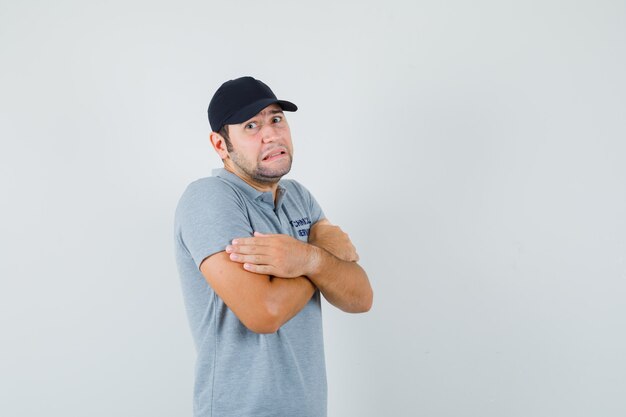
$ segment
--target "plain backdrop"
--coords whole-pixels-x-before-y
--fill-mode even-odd
[[[191,416],[194,355],[173,255],[173,212],[187,184],[222,164],[210,147],[206,108],[212,94],[223,81],[250,74],[268,83],[279,97],[295,102],[301,110],[289,116],[295,148],[294,168],[290,174],[311,189],[330,219],[351,235],[375,290],[374,308],[365,315],[347,315],[327,304],[323,306],[329,390],[329,417],[436,416],[626,416],[626,3],[620,0],[568,1],[286,1],[264,2],[67,1],[0,0],[0,416]]]

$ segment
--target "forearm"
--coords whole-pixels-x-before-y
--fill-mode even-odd
[[[356,313],[369,311],[373,301],[373,292],[366,273],[357,263],[341,260],[324,249],[311,245],[311,271],[306,275],[330,303],[346,312]]]
[[[246,271],[241,264],[231,261],[226,252],[219,252],[204,260],[200,266],[200,270],[211,287],[248,329],[257,333],[273,333],[300,311],[307,304],[316,289],[311,281],[304,277],[289,279],[274,278],[266,274],[258,274]]]
[[[268,288],[265,294],[265,302],[268,311],[273,320],[273,327],[277,330],[304,308],[314,294],[316,288],[310,280],[306,277],[286,278],[270,277]]]
[[[328,251],[312,244],[303,242],[286,235],[264,235],[255,232],[254,237],[236,239],[225,249],[230,255],[230,260],[242,264],[245,270],[258,274],[264,274],[293,279],[297,277],[306,276],[322,293],[330,303],[346,312],[365,312],[371,308],[373,293],[366,273],[356,262],[356,253],[348,239],[335,237],[334,226],[329,229],[334,234],[324,239],[311,239],[315,241],[329,242],[331,247],[338,247],[346,256],[344,261]],[[274,304],[276,310],[285,299],[279,296]]]

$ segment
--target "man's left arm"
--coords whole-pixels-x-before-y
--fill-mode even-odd
[[[327,226],[322,233],[312,229],[313,243],[305,243],[286,235],[264,235],[256,232],[254,237],[235,239],[227,250],[232,260],[244,264],[244,268],[251,272],[285,278],[305,276],[315,285],[330,303],[346,312],[356,313],[369,311],[373,300],[373,292],[366,273],[356,262],[358,257],[346,234],[336,227],[325,221],[317,226]]]

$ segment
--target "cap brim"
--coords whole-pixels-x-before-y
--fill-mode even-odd
[[[245,122],[257,114],[266,107],[272,104],[276,103],[285,111],[295,112],[298,109],[296,105],[288,101],[270,98],[266,98],[250,104],[246,106],[227,118],[224,122],[224,125],[229,124],[237,124]]]

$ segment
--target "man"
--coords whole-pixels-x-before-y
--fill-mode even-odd
[[[235,417],[255,416],[315,417],[326,416],[326,380],[322,333],[320,293],[332,304],[347,312],[365,312],[371,308],[372,291],[366,274],[356,262],[359,258],[348,236],[325,219],[322,210],[308,190],[294,180],[280,180],[291,169],[292,157],[291,133],[283,111],[297,111],[293,103],[277,99],[268,86],[252,77],[242,77],[225,83],[215,92],[208,109],[211,144],[224,163],[224,168],[215,171],[213,176],[192,182],[183,194],[176,211],[175,226],[176,254],[188,316],[198,355],[194,395],[194,416]]]

